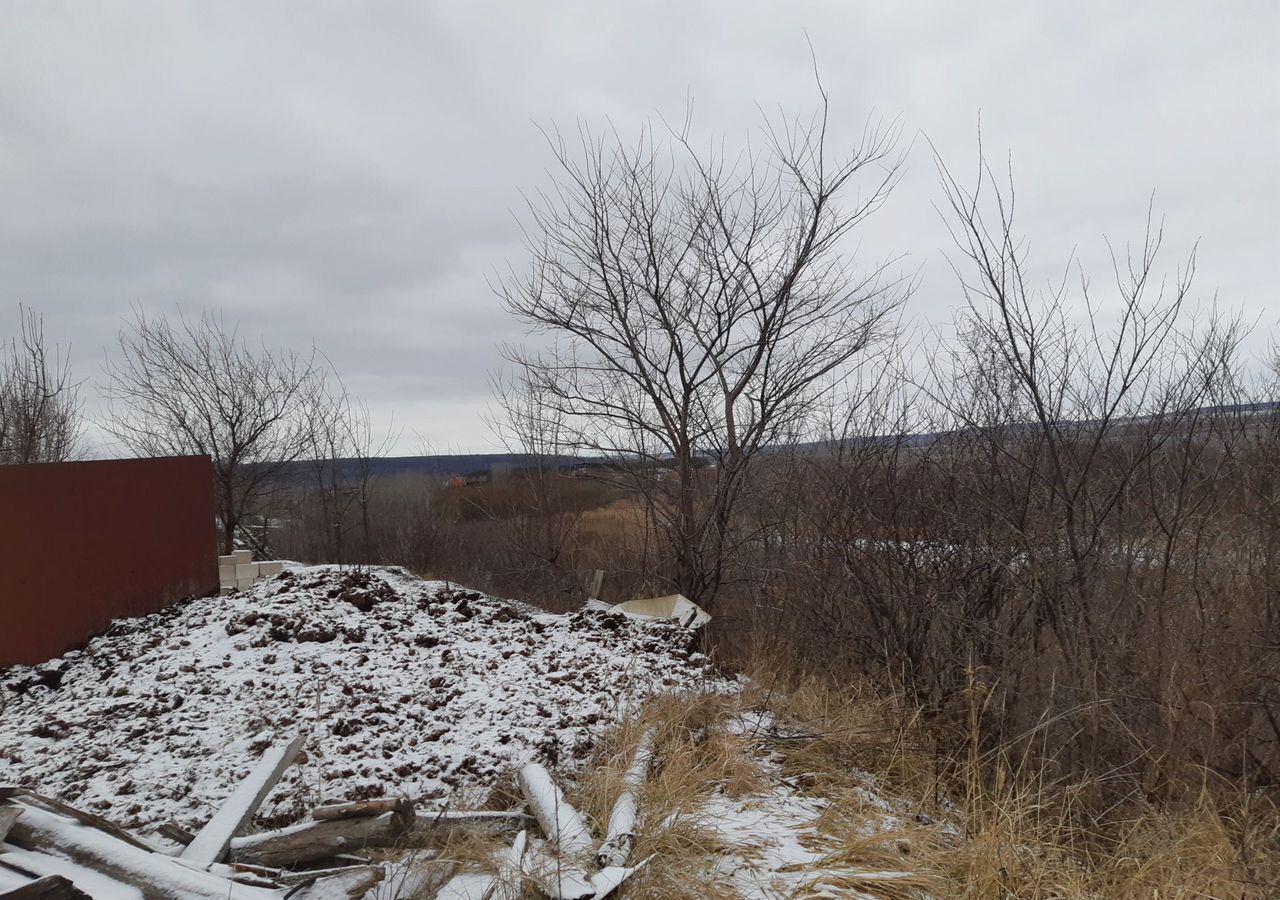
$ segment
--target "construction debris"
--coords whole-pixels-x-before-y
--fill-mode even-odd
[[[265,753],[258,767],[178,857],[170,856],[100,817],[21,789],[8,789],[0,801],[0,892],[2,900],[108,898],[114,900],[350,900],[364,896],[385,878],[384,868],[347,851],[394,847],[411,834],[442,836],[464,828],[493,833],[536,820],[547,839],[532,846],[527,831],[520,830],[511,847],[493,857],[493,871],[458,872],[437,891],[437,900],[516,900],[524,883],[533,883],[554,900],[582,900],[606,897],[649,860],[630,868],[614,862],[630,853],[630,843],[619,840],[634,833],[634,801],[619,800],[610,823],[610,835],[598,855],[603,867],[593,873],[586,870],[594,842],[586,819],[571,806],[549,772],[539,764],[526,765],[517,776],[534,816],[517,811],[441,811],[420,817],[404,798],[383,798],[317,807],[309,820],[287,828],[228,838],[231,865],[208,857],[228,852],[222,836],[240,829],[259,803],[264,784],[278,777],[296,741]],[[652,734],[646,733],[633,761],[624,798],[642,785],[651,752]],[[325,868],[307,870],[305,866],[329,861]],[[429,850],[418,861],[433,859]],[[356,862],[335,867],[337,860]]]
[[[305,822],[285,828],[237,838],[231,842],[230,855],[234,862],[262,866],[290,867],[319,861],[353,850],[393,846],[409,832],[402,817],[393,811],[372,817]]]
[[[639,807],[640,794],[645,784],[653,753],[654,731],[650,728],[641,735],[631,765],[625,775],[623,790],[612,809],[608,825],[606,838],[596,854],[597,861],[603,867],[621,867],[626,865],[634,844],[637,812]]]
[[[681,594],[675,594],[663,597],[631,600],[609,607],[612,611],[620,612],[634,618],[657,620],[674,620],[684,627],[697,629],[710,622],[711,616],[704,609]]]
[[[163,900],[263,900],[288,896],[299,900],[361,897],[384,877],[381,867],[361,866],[292,875],[239,869],[214,862],[205,864],[166,855],[95,816],[29,792],[20,792],[0,801],[0,820],[8,824],[0,847],[0,887],[4,900],[29,897]]]
[[[282,561],[254,561],[252,550],[236,550],[232,554],[218,557],[221,592],[225,594],[238,590],[246,590],[260,579],[272,577],[281,572],[284,565]]]
[[[222,860],[233,837],[249,820],[296,756],[303,743],[303,736],[299,735],[287,743],[269,748],[251,775],[239,784],[229,799],[180,854],[180,859],[199,865],[207,865]]]
[[[562,857],[572,859],[589,855],[594,843],[585,818],[570,804],[545,768],[539,764],[531,763],[522,768],[518,777],[519,785],[532,811],[548,840],[554,842]]]

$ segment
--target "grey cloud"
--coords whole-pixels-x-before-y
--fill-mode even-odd
[[[758,125],[760,110],[808,111],[816,100],[806,32],[834,104],[833,143],[851,142],[869,113],[901,118],[906,140],[924,134],[961,174],[971,171],[980,110],[988,151],[1012,150],[1024,226],[1046,275],[1075,247],[1089,265],[1101,260],[1101,235],[1139,236],[1149,195],[1168,216],[1170,264],[1201,237],[1202,288],[1270,324],[1280,187],[1273,156],[1280,139],[1280,79],[1272,43],[1280,28],[1280,9],[1274,3],[965,3],[438,3],[130,2],[106,6],[21,0],[5,4],[0,58],[0,335],[14,329],[19,300],[44,310],[49,336],[74,343],[77,372],[91,378],[133,303],[152,310],[218,308],[270,343],[320,347],[381,416],[411,426],[442,448],[483,450],[491,440],[481,419],[500,342],[522,339],[487,285],[492,271],[521,260],[516,222],[524,191],[544,186],[550,157],[536,126],[613,123],[627,135],[661,112],[678,118],[692,96],[697,134],[739,143]],[[911,313],[924,321],[943,321],[959,298],[942,256],[948,237],[931,204],[939,197],[927,141],[916,139],[901,189],[860,240],[872,257],[906,251],[923,276]]]

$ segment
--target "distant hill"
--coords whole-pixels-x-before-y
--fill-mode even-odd
[[[528,454],[505,453],[501,454],[461,454],[383,457],[369,459],[372,475],[380,478],[399,475],[419,475],[443,478],[491,473],[495,470],[519,468],[533,464],[535,457]],[[310,463],[306,461],[299,461],[286,466],[285,475],[302,473]],[[580,461],[575,457],[566,456],[554,458],[554,464],[567,469]],[[354,472],[359,462],[354,458],[338,461],[345,474],[347,470]]]
[[[472,476],[490,474],[497,470],[517,469],[534,464],[535,457],[529,454],[513,453],[491,454],[453,454],[383,457],[370,459],[373,476],[420,475],[444,479],[456,476]],[[913,448],[924,448],[949,437],[949,432],[897,435],[877,435],[848,438],[847,443],[855,446],[896,443]],[[1236,414],[1262,421],[1274,419],[1280,412],[1280,403],[1267,402],[1202,408],[1199,412],[1210,415]],[[599,458],[567,456],[553,457],[553,465],[567,470],[581,464],[599,463]],[[821,440],[798,443],[793,449],[820,451],[836,447],[837,441]],[[285,467],[285,477],[303,474],[310,463],[300,460]],[[1120,427],[1145,424],[1154,416],[1116,419],[1113,425]],[[346,474],[354,474],[357,460],[340,460]],[[1036,424],[1029,423],[1000,425],[1005,429],[1034,429]],[[1091,422],[1063,422],[1063,424],[1084,427]],[[784,448],[766,448],[766,452],[774,452]]]

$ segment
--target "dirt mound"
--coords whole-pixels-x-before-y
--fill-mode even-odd
[[[484,792],[516,765],[534,757],[571,769],[585,760],[601,731],[649,694],[701,684],[716,691],[732,689],[691,646],[690,633],[671,623],[640,623],[615,614],[590,612],[554,615],[387,569],[348,571],[317,567],[288,570],[242,594],[195,600],[146,617],[120,621],[84,649],[38,667],[19,667],[0,675],[0,780],[12,780],[135,826],[175,819],[192,826],[205,820],[274,736],[305,733],[304,754],[261,808],[265,822],[286,823],[321,801],[403,793],[421,802]]]

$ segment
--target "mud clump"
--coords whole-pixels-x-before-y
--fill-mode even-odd
[[[394,588],[384,580],[375,577],[365,570],[352,570],[342,574],[337,585],[330,589],[329,596],[334,599],[349,603],[361,612],[369,612],[377,603],[397,601],[399,597]]]

